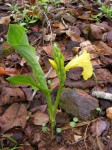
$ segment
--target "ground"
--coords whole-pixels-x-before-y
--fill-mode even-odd
[[[42,150],[112,150],[112,131],[111,127],[112,111],[112,38],[112,2],[108,0],[102,1],[84,0],[78,0],[74,1],[70,0],[53,1],[47,2],[48,1],[22,0],[15,1],[5,0],[1,0],[0,3],[0,133],[0,150],[16,150],[14,149],[23,150],[27,149]],[[48,60],[53,58],[53,44],[57,43],[64,56],[65,65],[66,64],[77,55],[81,55],[84,48],[90,54],[92,66],[93,66],[95,75],[85,81],[81,75],[82,71],[82,68],[73,69],[68,72],[64,88],[72,89],[76,92],[76,97],[73,98],[77,100],[76,109],[73,113],[69,112],[73,109],[74,103],[69,93],[68,104],[66,99],[63,98],[63,92],[61,99],[68,107],[59,106],[57,111],[56,124],[56,128],[62,128],[61,134],[56,132],[51,136],[49,119],[47,111],[47,104],[44,95],[39,91],[35,92],[30,86],[23,85],[15,86],[8,82],[6,78],[17,75],[32,75],[31,68],[29,64],[15,51],[7,41],[7,37],[9,26],[9,24],[17,24],[24,26],[29,40],[30,45],[34,46],[41,66],[46,76],[49,88],[53,89],[52,98],[54,101],[59,85],[59,81],[55,71],[51,66]],[[73,128],[69,125],[75,116],[78,120]],[[42,126],[45,121],[47,122],[46,127],[46,132],[42,132],[43,128]],[[97,105],[99,106],[91,113],[89,110],[93,109]],[[83,113],[79,111],[83,109]]]

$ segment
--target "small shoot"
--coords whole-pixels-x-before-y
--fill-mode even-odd
[[[95,109],[99,112],[100,112],[103,110],[99,107]]]
[[[30,118],[29,114],[26,118],[26,120],[27,122]]]
[[[57,135],[58,134],[62,132],[62,129],[60,128],[56,128]]]
[[[43,123],[42,126],[42,131],[45,132],[47,131],[46,123]]]
[[[78,122],[78,118],[76,117],[74,117],[73,120],[75,123]]]
[[[112,5],[109,6],[102,4],[102,6],[98,9],[101,10],[104,16],[108,18],[112,19]]]
[[[69,125],[71,126],[69,127],[75,127],[76,122],[78,122],[78,118],[76,116],[75,118],[74,116],[73,121],[71,121]]]
[[[16,140],[9,136],[1,133],[2,137],[6,138],[11,141],[15,144],[17,145],[18,143]]]
[[[69,127],[75,127],[75,122],[73,121],[72,122],[71,121],[69,125],[71,126]]]
[[[51,85],[53,83],[51,82],[53,81],[49,80],[47,81],[48,85]]]

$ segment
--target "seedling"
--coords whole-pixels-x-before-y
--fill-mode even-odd
[[[107,6],[103,4],[99,9],[100,11],[101,9],[105,17],[110,18],[111,20],[112,16],[112,5],[108,6]]]
[[[45,123],[43,123],[42,126],[42,131],[45,132],[47,131],[47,128]]]
[[[23,10],[23,8],[18,6],[18,4],[15,5],[7,4],[12,10],[8,12],[14,14],[15,14],[16,17],[14,18],[15,20],[13,21],[19,24],[19,25],[24,26],[26,25],[27,26],[30,24],[37,22],[36,21],[41,19],[41,17],[39,9],[38,10],[36,6],[31,6],[27,4],[25,4],[25,8]],[[21,16],[21,19],[18,19],[18,15]]]
[[[46,99],[48,106],[48,112],[50,120],[51,126],[51,131],[53,135],[54,128],[56,124],[56,114],[60,99],[61,94],[66,78],[66,73],[69,69],[77,67],[83,67],[83,70],[82,75],[84,79],[85,80],[86,80],[92,76],[93,72],[93,70],[92,65],[90,61],[90,57],[89,53],[85,50],[82,55],[78,56],[72,60],[64,67],[64,59],[63,55],[57,45],[58,44],[54,44],[53,50],[53,54],[54,60],[49,60],[51,64],[55,70],[60,82],[56,97],[55,101],[53,104],[51,98],[51,94],[52,90],[48,88],[48,87],[45,75],[38,61],[38,60],[35,49],[33,46],[29,45],[28,39],[26,34],[25,31],[24,27],[21,27],[23,26],[13,24],[9,26],[8,37],[8,41],[11,45],[26,61],[31,66],[33,74],[33,77],[29,75],[19,75],[7,78],[8,81],[15,85],[27,85],[32,87],[35,91],[39,90],[42,92]]]
[[[9,136],[1,133],[2,137],[7,139],[13,142],[15,145],[14,147],[7,149],[10,150],[16,150],[20,147],[18,147],[18,142],[16,140]],[[1,146],[0,150],[4,150],[4,147],[2,143]]]
[[[78,122],[78,118],[76,117],[74,117],[73,120],[75,123]]]
[[[53,83],[51,82],[53,81],[49,80],[46,82],[50,85]]]
[[[96,15],[92,15],[90,16],[96,20],[96,22],[100,22],[100,21],[99,17],[103,15],[102,14],[101,12]]]
[[[58,134],[62,132],[62,129],[60,128],[56,128],[56,131]]]
[[[74,116],[73,121],[71,121],[69,125],[72,127],[75,127],[76,122],[78,122],[78,118],[76,116],[75,118]]]
[[[69,124],[71,127],[75,127],[75,122],[71,121],[73,122],[69,122],[71,123]]]
[[[99,107],[95,109],[99,112],[100,112],[103,110]]]

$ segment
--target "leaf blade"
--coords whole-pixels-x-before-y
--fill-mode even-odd
[[[19,76],[15,76],[7,78],[8,82],[9,81],[14,85],[28,85],[33,86],[31,87],[35,90],[38,90],[38,85],[32,77],[28,75],[17,75]]]

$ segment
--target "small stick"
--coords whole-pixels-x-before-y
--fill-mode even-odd
[[[93,91],[92,94],[93,97],[105,99],[112,101],[112,94],[110,93],[103,92],[101,91]]]

